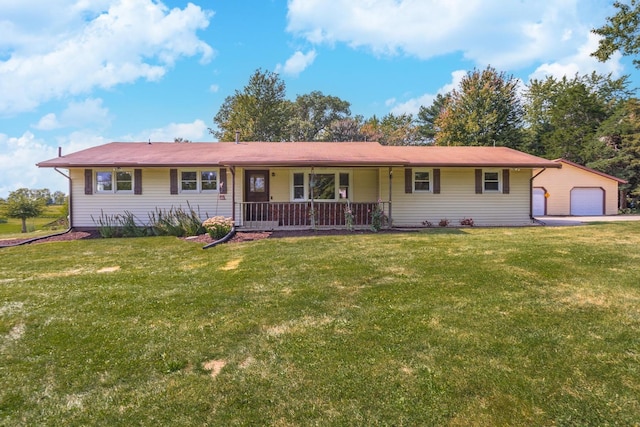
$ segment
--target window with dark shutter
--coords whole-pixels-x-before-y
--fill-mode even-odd
[[[179,193],[178,192],[178,173],[177,169],[170,169],[170,194],[174,195]]]
[[[440,186],[440,169],[434,169],[433,172],[433,193],[436,194],[440,194],[441,191]]]
[[[412,193],[413,191],[413,173],[411,168],[405,168],[405,193]]]
[[[478,194],[482,194],[483,192],[483,182],[482,169],[475,169],[475,193]]]
[[[93,173],[92,169],[85,169],[84,172],[84,194],[89,195],[93,194]]]
[[[134,194],[139,195],[143,194],[142,193],[142,170],[140,169],[134,169]]]
[[[503,169],[502,173],[503,177],[502,189],[503,194],[509,194],[510,192],[510,173],[509,169]]]

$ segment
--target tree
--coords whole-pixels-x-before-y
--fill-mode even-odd
[[[66,200],[66,194],[60,191],[56,191],[52,194],[53,204],[57,205],[61,205],[65,204]]]
[[[449,94],[441,95],[443,94],[437,94],[433,102],[429,107],[421,106],[417,115],[417,119],[416,120],[418,133],[423,140],[429,143],[433,143],[437,134],[438,130],[435,125],[435,122],[437,118],[446,107],[450,96]]]
[[[239,133],[239,139],[243,141],[279,141],[287,139],[289,135],[288,125],[290,120],[292,107],[291,102],[285,99],[286,89],[285,84],[276,73],[262,71],[258,69],[250,78],[249,82],[242,91],[236,90],[235,94],[226,98],[213,120],[219,130],[208,129],[218,140],[231,141],[235,139],[237,130]]]
[[[519,81],[512,76],[506,76],[504,72],[498,73],[492,66],[480,71],[475,69],[467,74],[462,80],[459,87],[451,92],[443,107],[434,122],[434,127],[440,131],[435,134],[435,144],[443,145],[491,146],[495,145],[519,148],[521,141],[521,128],[523,117],[523,110],[518,91]]]
[[[628,98],[627,78],[611,79],[611,75],[604,76],[593,73],[591,75],[575,76],[571,79],[564,77],[559,80],[549,76],[544,80],[532,80],[525,91],[525,119],[527,124],[525,142],[522,148],[530,153],[551,158],[562,157],[581,164],[587,163],[609,154],[597,152],[605,147],[597,139],[596,135],[602,123],[614,113],[620,102]]]
[[[329,128],[332,122],[347,119],[350,115],[350,103],[334,96],[325,95],[319,91],[314,91],[309,94],[299,95],[293,105],[293,115],[290,125],[291,133],[290,140],[297,141],[332,140]]]
[[[363,126],[364,120],[363,116],[359,115],[352,117],[348,117],[332,121],[329,126],[328,131],[328,140],[341,142],[356,141],[362,141],[366,140],[365,136],[361,131],[361,127]]]
[[[615,1],[613,5],[618,11],[612,16],[606,18],[607,23],[601,27],[591,31],[602,37],[599,41],[598,48],[592,55],[602,62],[607,61],[617,51],[621,51],[623,55],[632,56],[637,55],[640,51],[640,2],[636,0],[631,0],[629,5],[623,3],[619,1]],[[634,58],[633,62],[637,68],[640,68],[640,61]]]
[[[39,216],[43,211],[47,201],[42,196],[42,190],[32,190],[25,188],[21,188],[12,192],[11,192],[5,202],[4,207],[7,216],[14,218],[20,218],[22,221],[22,233],[26,233],[27,229],[26,222],[27,219]]]

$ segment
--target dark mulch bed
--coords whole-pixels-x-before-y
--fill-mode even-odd
[[[257,231],[239,231],[226,243],[238,243],[269,238],[298,237],[313,236],[339,235],[370,234],[374,232],[367,230],[359,230],[349,231],[345,229],[323,229],[319,230],[289,230],[265,231],[261,232]],[[30,241],[29,244],[44,243],[49,242],[101,238],[97,231],[71,231],[66,233],[47,237],[37,238],[22,239],[0,240],[0,247],[5,247],[18,245],[22,243]],[[214,242],[208,234],[182,238],[185,240],[200,243],[204,245]],[[380,233],[406,232],[408,230],[381,230]]]

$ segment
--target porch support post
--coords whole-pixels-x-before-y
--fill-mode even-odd
[[[388,170],[389,190],[388,194],[389,206],[388,213],[389,223],[389,227],[391,227],[392,221],[392,175],[393,171],[391,166]]]
[[[232,175],[232,192],[231,190],[232,196],[232,219],[234,223],[234,225],[237,225],[236,220],[236,206],[235,199],[236,191],[235,193],[236,187],[236,181],[235,166],[230,166],[230,171]]]

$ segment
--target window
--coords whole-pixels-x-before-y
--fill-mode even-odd
[[[96,174],[96,192],[113,192],[113,184],[112,179],[113,173],[109,171],[110,172],[104,171],[97,171]]]
[[[292,181],[291,194],[292,200],[309,200],[313,197],[314,200],[332,200],[345,199],[350,197],[350,172],[328,172],[316,173],[294,172],[292,175]]]
[[[203,170],[199,171],[193,170],[185,170],[180,172],[180,188],[181,192],[197,192],[218,191],[218,176],[217,171],[209,170]]]
[[[201,187],[202,191],[214,191],[218,189],[217,171],[201,171],[200,175],[201,179]]]
[[[133,191],[133,175],[131,171],[116,171],[116,192],[125,191]]]
[[[336,198],[335,185],[336,180],[335,174],[311,174],[309,178],[310,186],[310,192],[314,199],[325,200],[331,200]]]
[[[339,198],[342,199],[348,199],[349,197],[349,174],[347,173],[340,173],[339,176],[339,186],[340,184],[339,193]]]
[[[117,170],[115,171],[96,171],[96,192],[99,193],[128,192],[133,192],[134,182],[134,175],[132,170]]]
[[[488,192],[494,191],[496,192],[500,190],[500,182],[499,178],[500,174],[496,171],[492,171],[490,172],[484,172],[483,187],[484,191],[490,191]]]
[[[304,173],[293,173],[293,200],[304,200],[305,198]]]
[[[414,174],[414,191],[419,192],[427,192],[431,191],[430,182],[430,173],[427,171],[416,171]]]

